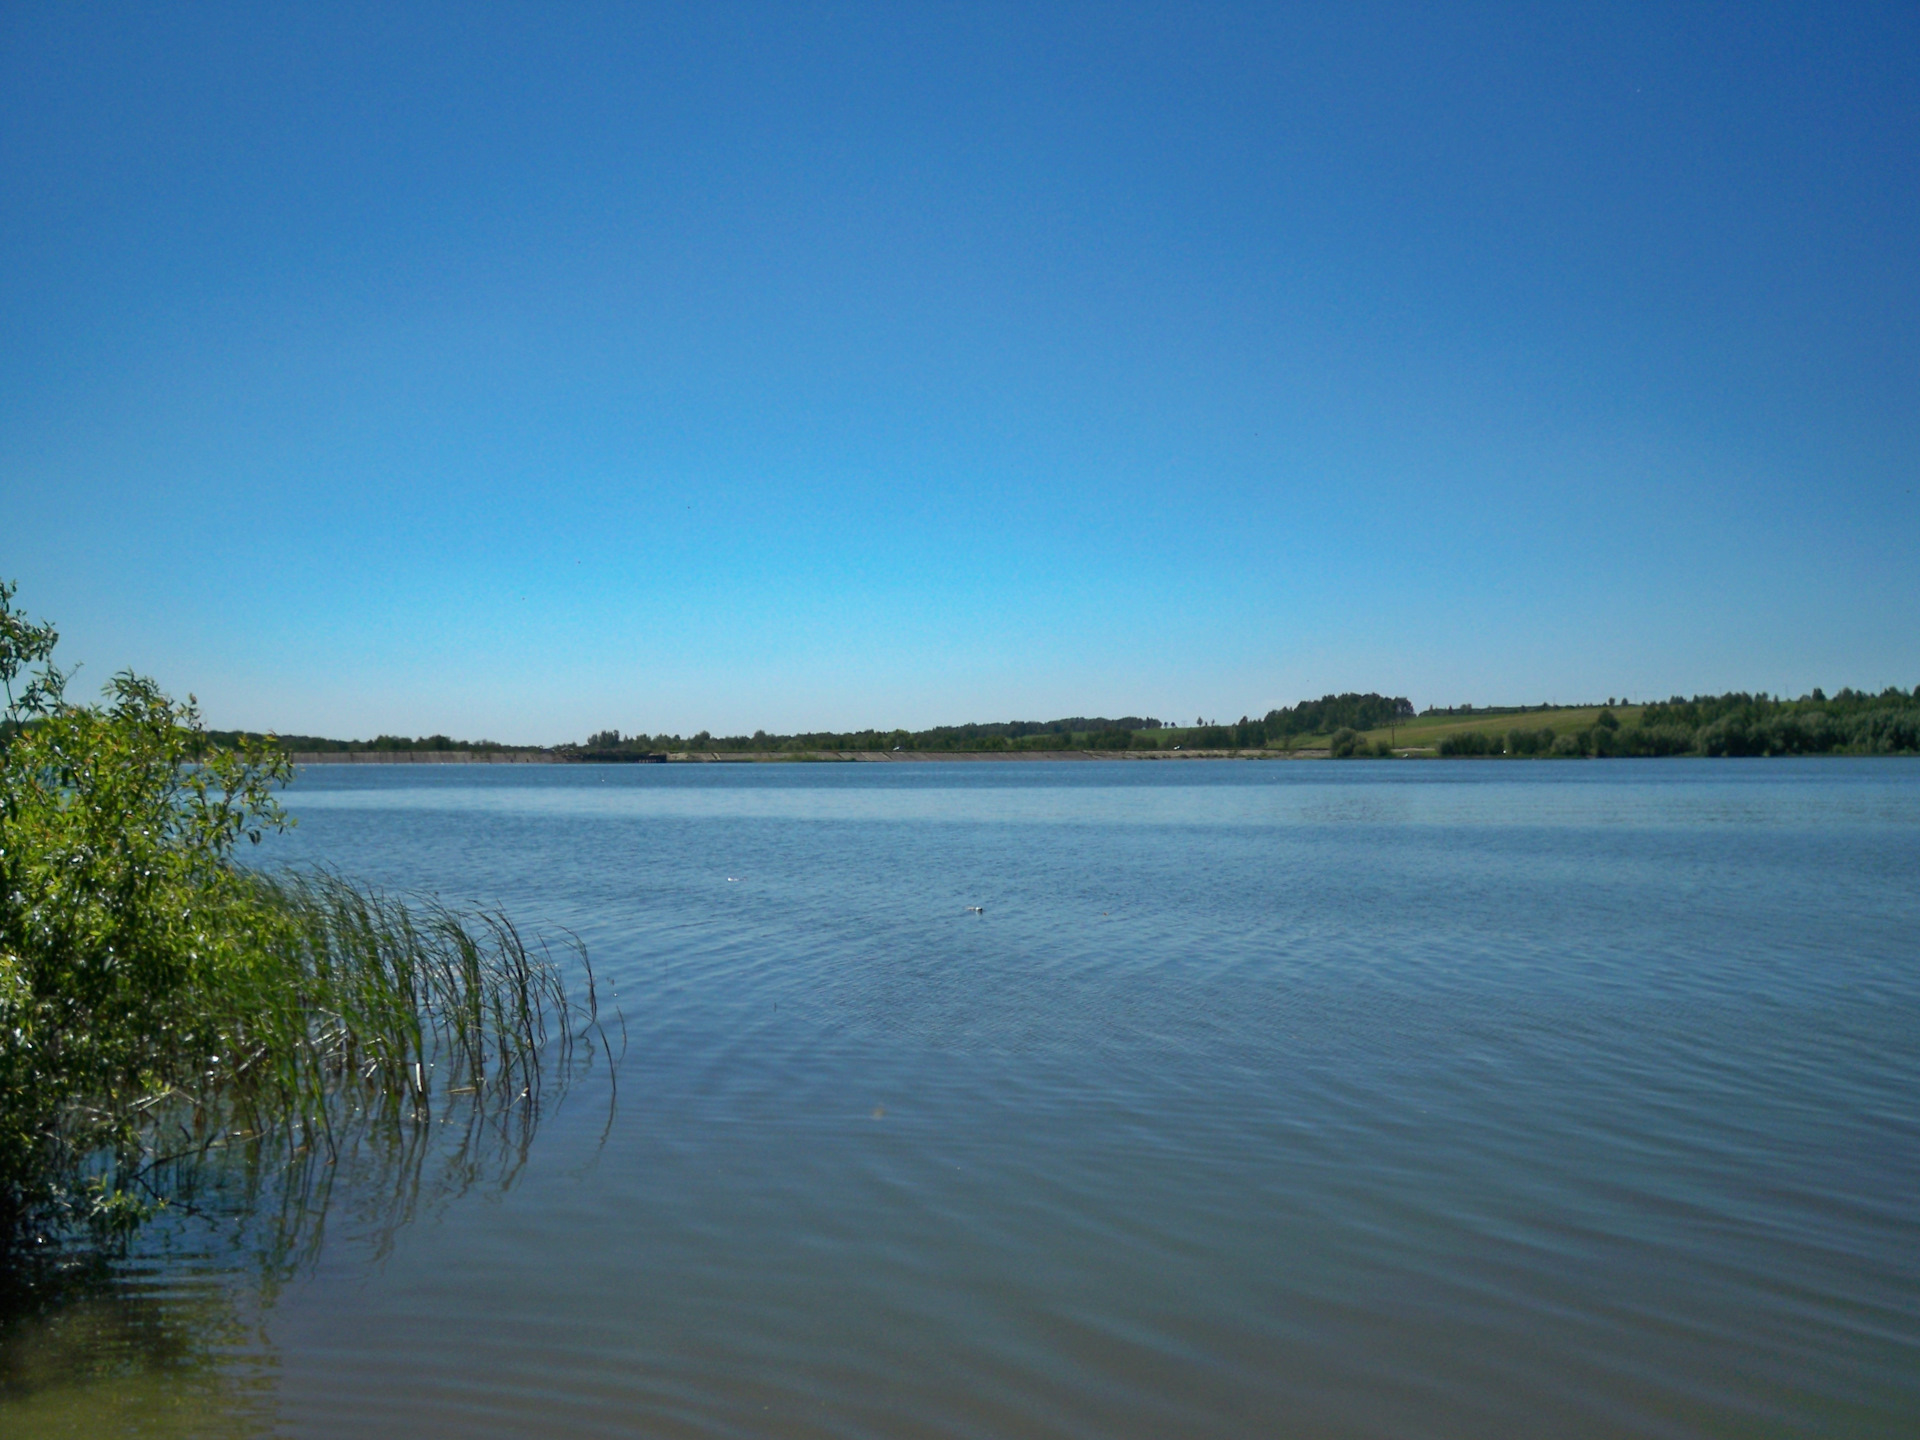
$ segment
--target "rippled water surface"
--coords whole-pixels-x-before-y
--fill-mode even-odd
[[[302,823],[275,858],[329,864],[388,886],[498,903],[535,926],[575,930],[618,991],[629,1041],[614,1107],[595,1073],[544,1121],[517,1175],[480,1167],[393,1228],[340,1215],[311,1260],[268,1285],[213,1243],[162,1234],[99,1295],[11,1325],[0,1382],[4,1433],[279,1433],[291,1436],[1890,1436],[1920,1433],[1920,764],[1904,761],[1678,761],[1578,763],[957,764],[744,767],[312,767],[288,797]]]

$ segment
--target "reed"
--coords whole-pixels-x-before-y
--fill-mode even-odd
[[[465,1147],[523,1154],[550,1079],[565,1085],[582,1039],[613,1056],[600,1022],[597,988],[583,949],[573,949],[585,981],[581,1000],[570,995],[559,963],[500,913],[457,911],[431,900],[398,901],[325,874],[234,875],[231,895],[204,897],[203,935],[239,942],[207,947],[214,962],[166,995],[149,995],[140,1027],[124,1012],[110,1020],[122,1040],[109,1055],[83,1043],[46,1043],[45,1025],[30,1029],[27,1045],[10,1045],[0,1109],[14,1141],[0,1170],[0,1264],[64,1253],[72,1240],[111,1244],[166,1207],[250,1213],[272,1194],[284,1249],[342,1174],[380,1171],[392,1204],[407,1210],[426,1150],[445,1145],[436,1128],[453,1127]]]
[[[538,1110],[545,1074],[569,1072],[578,1040],[600,1039],[597,986],[583,947],[571,947],[585,977],[583,1000],[570,998],[560,967],[543,946],[530,946],[512,921],[499,912],[460,912],[431,899],[397,900],[325,872],[246,877],[246,917],[259,939],[218,977],[183,994],[168,1030],[191,1040],[166,1068],[177,1078],[138,1102],[154,1116],[141,1135],[138,1180],[185,1155],[203,1156],[243,1140],[250,1155],[276,1145],[287,1157],[313,1150],[336,1155],[348,1129],[430,1123],[443,1111],[519,1106]]]

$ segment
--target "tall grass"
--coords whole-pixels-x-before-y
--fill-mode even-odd
[[[583,946],[569,942],[583,981],[576,999],[554,957],[500,913],[457,911],[431,900],[402,901],[370,892],[334,874],[265,876],[257,881],[261,903],[286,929],[273,950],[281,963],[254,977],[250,988],[201,997],[253,1019],[252,1044],[154,1104],[124,1179],[150,1203],[217,1220],[270,1276],[285,1273],[314,1258],[329,1216],[337,1222],[343,1201],[354,1224],[379,1249],[420,1210],[480,1182],[509,1184],[523,1165],[540,1115],[588,1064],[615,1056],[600,1018],[598,988]]]
[[[576,1043],[585,1040],[610,1049],[599,1023],[597,986],[583,947],[572,947],[584,974],[584,999],[570,998],[559,966],[501,913],[457,911],[432,900],[399,901],[366,890],[335,874],[317,873],[249,877],[254,919],[265,933],[251,964],[230,968],[224,984],[197,988],[181,1003],[179,1032],[221,1039],[211,1055],[181,1054],[170,1068],[177,1078],[136,1102],[144,1115],[132,1181],[158,1200],[170,1191],[152,1181],[162,1171],[179,1188],[179,1161],[237,1148],[256,1162],[277,1151],[282,1162],[315,1151],[331,1157],[376,1124],[393,1129],[431,1122],[456,1108],[470,1118],[517,1106],[536,1114],[546,1077],[571,1073]]]

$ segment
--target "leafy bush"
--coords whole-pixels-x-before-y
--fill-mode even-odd
[[[1801,700],[1782,700],[1763,694],[1733,692],[1718,696],[1677,697],[1644,710],[1633,753],[1678,753],[1678,735],[1687,735],[1685,750],[1713,756],[1739,756],[1841,753],[1870,754],[1920,752],[1920,694],[1889,687],[1875,695],[1846,688],[1829,697],[1817,688]],[[1657,749],[1646,738],[1657,730],[1665,737]]]
[[[529,952],[501,917],[466,918],[433,907],[421,913],[366,895],[336,877],[273,881],[234,862],[235,847],[290,823],[272,793],[291,774],[287,758],[258,742],[230,750],[210,746],[192,697],[183,706],[130,672],[113,677],[104,707],[70,703],[50,658],[58,636],[12,611],[13,586],[0,582],[0,677],[7,703],[0,735],[0,1262],[13,1262],[79,1231],[110,1240],[164,1201],[181,1153],[208,1153],[234,1132],[278,1135],[287,1151],[322,1142],[340,1108],[403,1117],[430,1103],[434,1089],[530,1091],[549,1016],[569,1013],[554,967]]]
[[[1528,756],[1548,753],[1553,745],[1555,733],[1551,727],[1541,727],[1537,729],[1516,728],[1509,731],[1507,737],[1507,752],[1516,756]]]
[[[1805,699],[1789,701],[1742,693],[1647,705],[1635,723],[1622,723],[1611,709],[1602,709],[1589,727],[1559,735],[1550,727],[1509,729],[1504,736],[1504,753],[1515,756],[1660,756],[1690,754],[1728,756],[1847,754],[1910,754],[1920,750],[1920,704],[1903,690],[1890,689],[1875,696],[1845,689],[1830,699],[1817,690]],[[1464,732],[1440,738],[1439,753],[1454,756],[1502,753],[1502,738]]]
[[[1669,724],[1645,724],[1622,731],[1628,747],[1627,753],[1645,756],[1657,756],[1687,754],[1694,749],[1694,732],[1683,725]]]

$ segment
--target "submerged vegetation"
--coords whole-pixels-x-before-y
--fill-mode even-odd
[[[244,1190],[278,1167],[290,1174],[378,1129],[395,1138],[452,1107],[532,1114],[543,1069],[597,1025],[590,969],[585,1003],[571,1003],[549,956],[527,943],[505,917],[381,899],[332,874],[268,877],[237,862],[236,847],[291,824],[273,793],[291,774],[287,756],[255,741],[213,745],[192,700],[180,705],[141,676],[116,674],[102,706],[72,703],[52,656],[58,635],[12,610],[13,587],[0,581],[0,682],[7,706],[0,727],[0,1273],[60,1251],[75,1236],[112,1243],[159,1209],[206,1188],[217,1171]]]

